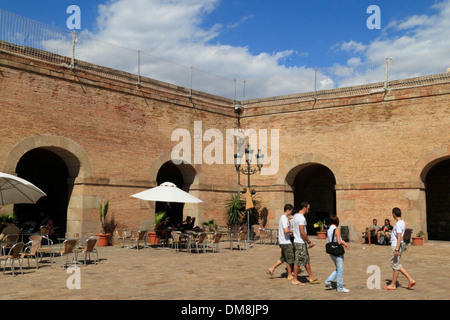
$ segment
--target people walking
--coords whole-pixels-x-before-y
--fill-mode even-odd
[[[319,283],[319,279],[314,277],[311,270],[310,259],[308,249],[314,247],[314,243],[311,242],[308,237],[306,231],[306,224],[307,226],[305,215],[309,213],[310,209],[310,205],[307,201],[303,201],[301,204],[299,213],[295,215],[292,221],[293,226],[294,242],[294,255],[295,259],[294,264],[294,271],[293,275],[292,284],[297,285],[305,285],[298,280],[298,274],[300,266],[304,266],[308,274],[309,278],[309,283],[314,284]]]
[[[406,228],[405,223],[401,216],[402,216],[401,210],[395,206],[392,211],[393,218],[396,222],[394,226],[390,236],[391,248],[390,260],[391,266],[393,270],[393,275],[392,280],[390,284],[383,287],[383,289],[390,290],[396,290],[399,273],[401,273],[406,277],[409,282],[408,285],[408,289],[411,289],[415,284],[416,286],[416,281],[408,274],[405,268],[401,265],[400,260],[402,254],[406,249],[406,245],[403,240],[403,236]]]
[[[285,204],[284,211],[280,218],[279,222],[278,239],[281,250],[281,256],[277,262],[273,266],[267,270],[267,274],[268,274],[270,278],[273,278],[275,269],[284,263],[286,263],[287,277],[288,280],[292,280],[292,271],[291,266],[294,262],[294,252],[293,245],[290,239],[292,232],[290,228],[289,216],[293,213],[294,207],[290,204]]]
[[[329,289],[333,289],[332,285],[332,281],[337,280],[337,292],[347,293],[351,290],[344,288],[343,280],[344,262],[344,255],[336,255],[330,254],[330,256],[335,265],[335,269],[329,276],[326,280],[325,284]],[[341,235],[340,229],[338,229],[339,223],[339,218],[336,216],[331,216],[328,221],[330,225],[327,232],[327,243],[336,242],[340,245],[344,246],[348,250],[347,244],[342,240]]]

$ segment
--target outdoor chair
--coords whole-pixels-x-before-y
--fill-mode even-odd
[[[147,246],[147,231],[143,230],[139,230],[135,235],[130,238],[130,248],[134,247],[133,246],[132,244],[134,243],[136,244],[136,248],[139,249],[139,244],[142,240],[143,246],[145,249]]]
[[[271,233],[271,239],[273,242],[273,243],[275,246],[278,245],[278,230],[274,229],[276,230],[272,230]]]
[[[254,236],[253,240],[256,242],[257,239],[261,239],[261,235],[260,230],[261,228],[259,224],[254,224],[256,225],[253,225],[251,229],[252,229],[252,233]]]
[[[199,234],[195,240],[195,242],[197,253],[199,253],[199,245],[202,245],[203,247],[203,252],[206,253],[206,248],[205,248],[207,237],[206,239],[207,233],[203,232]]]
[[[34,240],[39,241],[41,245],[37,248],[37,253],[39,257],[39,261],[42,261],[44,254],[49,254],[51,259],[51,266],[53,266],[53,262],[54,252],[53,247],[50,245],[48,245],[42,246],[42,241],[43,237],[44,236],[35,234],[35,235],[30,236],[30,241]]]
[[[57,253],[61,255],[62,266],[64,270],[66,265],[67,263],[68,265],[68,256],[72,254],[72,263],[77,264],[76,255],[76,245],[78,241],[79,240],[73,239],[67,239],[62,243],[61,248],[63,247],[65,249],[60,250]],[[64,263],[64,256],[66,256],[66,263]]]
[[[264,227],[259,227],[259,243],[262,244],[266,244],[266,240],[269,238],[270,234],[270,230],[266,230]]]
[[[216,232],[213,237],[213,239],[209,241],[209,244],[211,244],[212,251],[213,253],[215,252],[214,247],[215,245],[219,251],[220,252],[222,252],[221,247],[221,241],[222,233],[218,232]]]
[[[85,245],[83,249],[77,251],[76,253],[78,254],[78,252],[82,252],[85,266],[87,265],[86,260],[87,262],[87,256],[89,256],[89,260],[91,260],[91,252],[94,258],[94,263],[97,264],[98,258],[98,252],[96,248],[97,243],[98,239],[94,237],[91,237],[85,241]]]
[[[18,260],[20,268],[21,274],[23,274],[22,263],[21,258],[21,254],[20,254],[24,246],[24,242],[21,242],[14,244],[10,249],[8,254],[0,257],[0,268],[1,266],[1,261],[5,261],[5,265],[3,269],[3,275],[5,272],[6,267],[6,263],[9,259],[10,263],[10,266],[12,273],[13,276],[15,276],[14,269],[14,265],[16,260]]]
[[[126,233],[128,232],[120,228],[118,228],[117,230],[116,228],[116,233],[118,240],[122,240],[122,248],[126,247],[125,246],[125,242],[126,240],[130,240],[131,236]]]
[[[181,245],[185,245],[187,249],[187,241],[186,239],[182,237],[182,233],[179,231],[172,231],[171,234],[173,240],[172,245],[172,247],[175,247],[177,253],[178,251],[179,253]]]
[[[6,242],[2,244],[2,254],[6,256],[6,252],[11,248],[18,242],[19,236],[18,234],[8,234],[10,235],[6,235],[2,241],[2,242]]]
[[[346,241],[344,242],[349,242],[349,227],[347,226],[341,226],[341,236],[342,240]]]
[[[223,234],[222,239],[223,240],[229,240],[228,237],[229,237],[230,229],[228,226],[218,226],[217,228],[217,232],[219,232]],[[227,239],[224,238],[227,237]]]
[[[49,235],[50,227],[46,225],[45,226],[41,226],[39,229],[39,234],[41,234],[43,239],[47,240],[47,244],[50,245],[54,244],[53,243],[53,241],[49,238],[48,233]]]
[[[241,231],[239,234],[237,241],[238,243],[239,250],[242,250],[242,242],[246,243],[245,244],[246,250],[248,250],[247,235],[247,231]]]
[[[28,268],[30,268],[30,257],[34,257],[36,262],[36,269],[39,269],[39,266],[38,251],[41,246],[41,238],[40,236],[32,238],[30,236],[30,240],[29,242],[25,244],[23,252],[21,252],[21,253],[22,262],[24,258],[27,258],[28,264]]]
[[[411,237],[413,229],[410,228],[406,228],[404,233],[403,238],[404,243],[408,245],[411,241]]]

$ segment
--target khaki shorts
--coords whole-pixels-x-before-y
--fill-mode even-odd
[[[402,243],[399,250],[399,255],[396,257],[394,256],[395,246],[391,246],[391,250],[390,261],[391,266],[393,270],[398,271],[402,268],[402,266],[400,262],[400,259],[403,252],[404,251],[406,250],[406,247],[404,243]]]
[[[305,266],[305,265],[310,263],[310,259],[306,243],[298,243],[294,242],[294,253],[295,259],[294,264],[298,266]]]
[[[289,264],[293,264],[294,262],[294,248],[292,244],[293,243],[289,244],[282,244],[280,245],[281,251],[281,256],[279,260],[283,262],[285,262]]]

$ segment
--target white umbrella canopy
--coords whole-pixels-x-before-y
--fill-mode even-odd
[[[174,184],[170,182],[165,182],[159,186],[155,187],[133,195],[131,197],[137,198],[142,200],[151,201],[167,202],[188,203],[199,203],[203,201],[180,189]]]
[[[24,179],[8,174],[0,172],[0,205],[2,206],[11,204],[22,203],[35,203],[42,197],[47,195],[32,183]]]

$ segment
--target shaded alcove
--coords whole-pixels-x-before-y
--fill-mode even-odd
[[[310,213],[306,215],[307,223],[307,234],[315,234],[317,230],[313,226],[317,220],[323,220],[328,218],[330,214],[336,214],[336,196],[335,187],[336,181],[334,175],[331,170],[324,166],[319,164],[311,164],[303,167],[296,175],[293,183],[294,189],[294,208],[300,208],[301,201],[308,201],[311,205]]]
[[[158,186],[165,182],[171,182],[175,184],[178,188],[182,189],[184,182],[183,175],[180,169],[172,162],[170,161],[163,164],[159,170],[156,178]],[[169,218],[169,225],[177,226],[183,219],[183,213],[184,203],[171,203],[167,208],[167,214]],[[155,207],[155,213],[165,211],[166,209],[166,202],[156,202]]]
[[[22,227],[25,222],[35,222],[36,226],[34,231],[38,231],[39,226],[45,223],[46,218],[51,218],[54,224],[55,230],[59,235],[65,235],[66,231],[69,190],[68,182],[69,174],[68,169],[64,161],[57,155],[49,150],[38,148],[30,151],[23,155],[17,164],[16,171],[18,176],[32,182],[48,195],[38,200],[36,204],[14,204],[14,210],[18,219],[19,227]]]
[[[431,168],[428,173],[425,180],[426,192],[427,229],[429,240],[450,240],[450,159],[447,159],[438,163]]]

